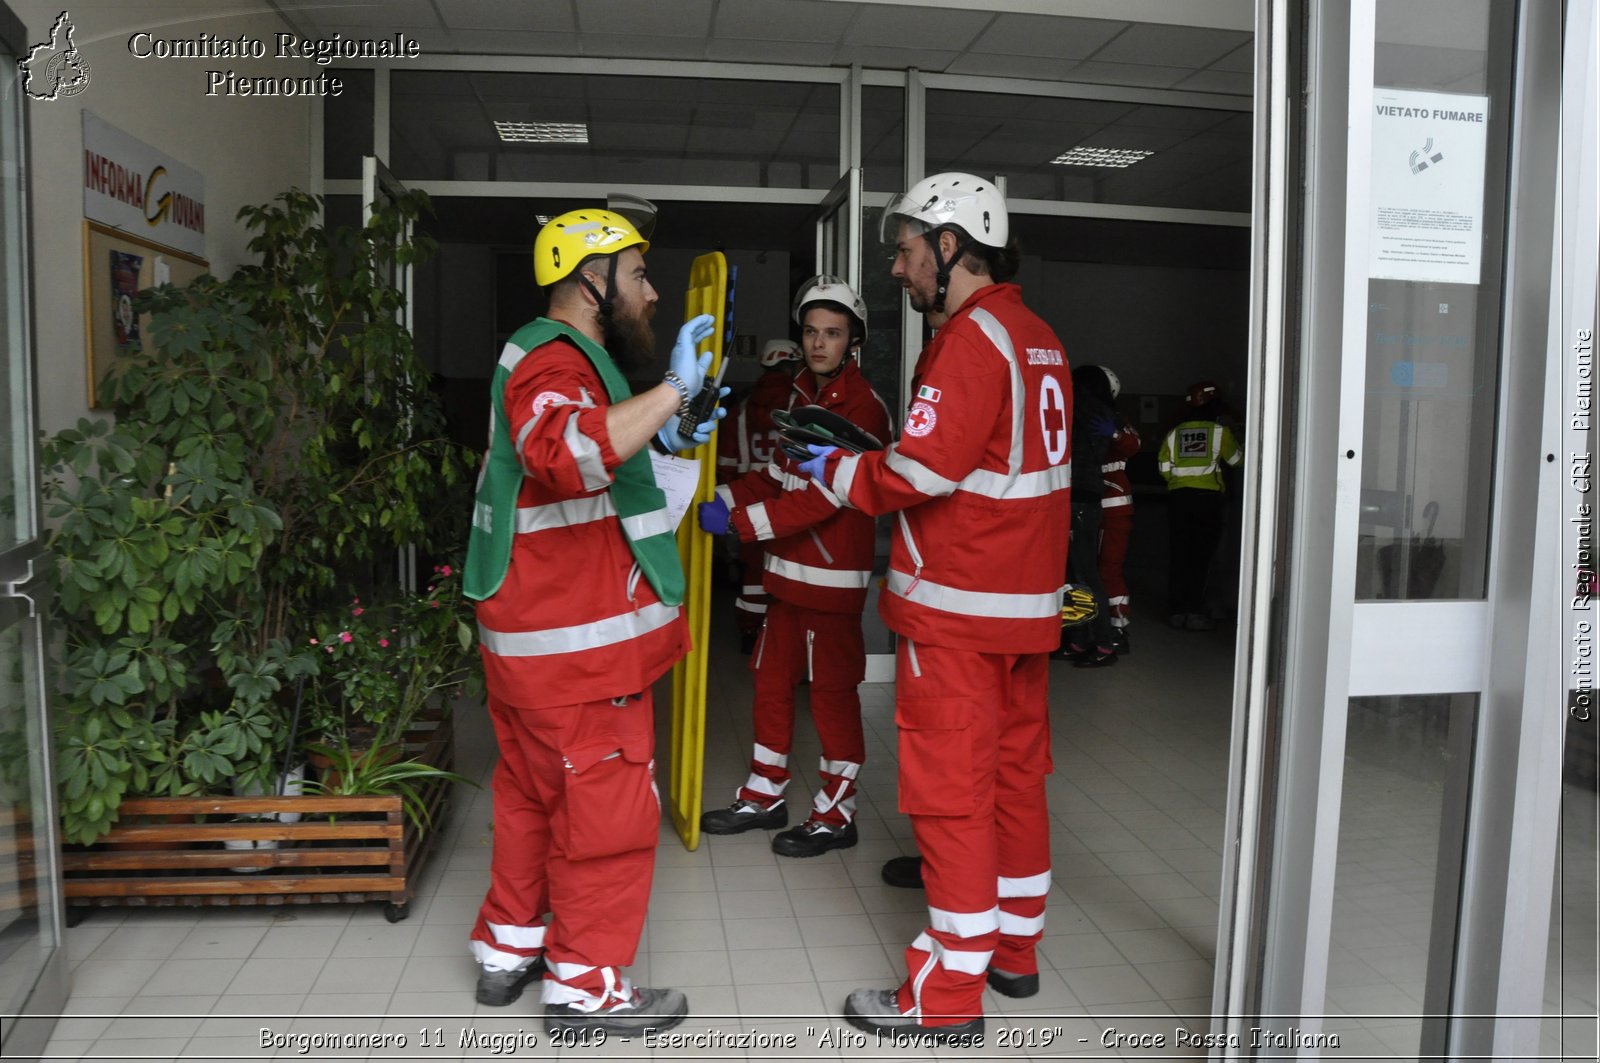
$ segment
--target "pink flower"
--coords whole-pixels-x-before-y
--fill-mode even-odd
[[[319,644],[319,640],[313,637],[309,639],[309,644],[314,646]]]
[[[439,570],[442,576],[449,577],[452,573],[452,567],[448,565],[442,565]]]
[[[348,631],[344,631],[340,633],[340,640],[344,643],[349,643],[353,641],[353,635]]]
[[[380,639],[379,642],[380,647],[384,648],[388,648],[390,642],[386,639]]]
[[[363,608],[358,607],[352,610],[352,616],[361,616],[364,612]]]
[[[435,609],[439,608],[440,604],[437,600],[434,600],[429,603],[431,608]]]

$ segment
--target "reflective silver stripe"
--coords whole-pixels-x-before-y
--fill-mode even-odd
[[[735,608],[753,614],[765,614],[768,610],[768,606],[764,604],[753,604],[742,598],[738,598],[735,603]]]
[[[666,605],[658,602],[623,614],[581,624],[535,631],[509,632],[493,631],[479,624],[481,644],[490,652],[504,657],[529,657],[578,652],[619,644],[655,631],[675,621],[680,613],[679,607]]]
[[[999,930],[1001,934],[1026,937],[1041,934],[1045,926],[1045,918],[1044,914],[1034,917],[1025,917],[1002,911],[999,915]]]
[[[774,537],[769,519],[767,515],[765,501],[745,507],[745,512],[752,525],[756,540],[769,540]]]
[[[946,970],[972,975],[984,975],[992,956],[992,950],[959,950],[947,949],[924,931],[912,944],[912,948],[930,953],[930,958]],[[925,970],[915,984],[915,993],[920,1009],[920,984],[926,977]]]
[[[1011,387],[1012,427],[1012,442],[1008,462],[1009,475],[1014,478],[1020,473],[1023,459],[1023,435],[1025,390],[1016,353],[1010,335],[990,312],[981,308],[972,310],[970,318],[990,340],[1005,359],[1009,368]]]
[[[844,761],[832,761],[819,757],[819,771],[848,779],[854,779],[858,777],[861,766],[859,763]]]
[[[637,542],[649,537],[664,534],[673,534],[676,529],[666,508],[661,508],[622,519],[621,523],[630,541]]]
[[[834,565],[834,558],[823,543],[815,528],[808,528],[808,534],[817,548],[825,563],[829,565]]]
[[[1102,498],[1102,508],[1113,508],[1125,506],[1131,506],[1133,500],[1131,495],[1123,494],[1124,495],[1106,496]]]
[[[569,499],[537,506],[519,507],[516,512],[516,530],[519,534],[537,532],[560,527],[569,527],[594,522],[616,514],[609,492]]]
[[[752,756],[752,760],[765,765],[779,767],[787,767],[787,754],[779,753],[755,742]]]
[[[493,507],[485,503],[476,502],[474,506],[472,525],[486,532],[493,532]]]
[[[998,907],[979,912],[957,912],[929,906],[928,910],[932,929],[965,938],[975,937],[995,931],[999,928],[1000,913]]]
[[[744,788],[770,797],[780,797],[785,790],[789,780],[787,779],[780,783],[776,783],[772,780],[760,775],[752,773],[747,779]]]
[[[498,365],[509,373],[514,371],[518,364],[529,352],[512,343],[508,342],[503,346],[501,355],[498,361]]]
[[[538,418],[534,418],[527,421],[519,432],[514,444],[515,453],[519,463],[527,474],[532,475],[535,471],[528,466],[524,458],[524,447],[527,439],[534,429]]]
[[[1103,473],[1121,471],[1126,468],[1126,462],[1124,461],[1102,463],[1101,469]]]
[[[517,948],[542,948],[547,928],[543,925],[525,927],[512,925],[490,923],[486,924],[497,943]]]
[[[1047,870],[1039,874],[1020,878],[1010,878],[1003,876],[997,877],[997,896],[1001,898],[1018,898],[1041,897],[1047,894],[1052,882],[1051,872]]]
[[[887,583],[890,591],[919,605],[962,615],[1004,619],[1034,619],[1059,616],[1062,598],[1060,590],[1044,594],[1017,594],[968,591],[945,586],[912,576],[895,569],[889,569]]]
[[[1203,466],[1190,466],[1178,465],[1166,470],[1170,475],[1178,477],[1200,477],[1212,475],[1218,470],[1217,462],[1213,461]]]
[[[1071,459],[1064,463],[1034,472],[1020,474],[1014,477],[1002,473],[986,470],[975,470],[960,482],[956,489],[989,498],[1002,499],[1034,498],[1065,490],[1071,487]]]
[[[731,509],[736,505],[730,488],[726,484],[716,486],[714,490],[715,496]]]
[[[842,505],[848,506],[851,489],[860,459],[860,455],[846,455],[840,459],[836,466],[831,486],[831,493],[835,495],[838,502]],[[894,448],[890,448],[890,456],[894,454]]]
[[[913,677],[920,678],[922,674],[920,670],[920,663],[916,653],[914,641],[907,639],[906,642],[908,661],[912,671]]]
[[[469,940],[469,948],[474,959],[478,964],[488,970],[507,971],[517,971],[524,970],[534,962],[535,957],[516,954],[497,949],[480,940]]]
[[[605,468],[599,444],[580,431],[578,417],[574,416],[568,419],[563,431],[563,441],[577,465],[585,488],[592,491],[608,486],[612,479]]]
[[[957,482],[941,476],[921,463],[902,454],[898,448],[891,448],[888,452],[885,463],[889,469],[904,479],[916,490],[924,495],[935,496],[949,495],[961,485]]]
[[[766,557],[766,570],[776,575],[798,582],[813,586],[852,589],[866,588],[870,584],[871,570],[846,570],[830,569],[806,565],[784,559],[770,553]]]

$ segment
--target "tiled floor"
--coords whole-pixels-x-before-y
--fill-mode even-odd
[[[504,1058],[492,1038],[535,1032],[539,1044],[514,1043],[514,1058],[886,1058],[905,1059],[1117,1057],[1101,1045],[1107,1031],[1164,1037],[1156,1051],[1123,1041],[1123,1058],[1204,1055],[1175,1045],[1179,1030],[1205,1031],[1211,1001],[1220,873],[1232,657],[1230,633],[1173,632],[1146,619],[1135,630],[1135,653],[1114,668],[1088,671],[1052,663],[1054,865],[1039,996],[1020,1002],[986,992],[991,1046],[984,1050],[919,1050],[852,1041],[858,1033],[834,1018],[851,988],[897,982],[903,946],[924,926],[923,894],[882,885],[878,869],[885,858],[912,851],[908,821],[896,812],[891,686],[862,688],[869,747],[858,815],[862,842],[852,849],[802,861],[775,858],[767,834],[705,838],[693,853],[664,827],[649,916],[633,975],[640,983],[678,986],[688,993],[692,1017],[680,1030],[703,1038],[685,1047],[629,1044],[551,1046],[539,1029],[535,990],[507,1010],[480,1007],[471,996],[476,972],[464,943],[487,881],[491,811],[487,789],[461,792],[406,922],[387,924],[380,905],[245,909],[99,910],[68,934],[75,989],[48,1051],[53,1058],[145,1059],[368,1058]],[[1405,993],[1420,992],[1416,951],[1378,924],[1340,942],[1328,994],[1334,1010],[1401,1011]],[[727,658],[711,677],[704,793],[708,806],[727,801],[744,774],[749,747],[748,680],[743,658]],[[1415,1030],[1347,1023],[1344,1057],[1415,1052]],[[482,711],[466,706],[457,714],[464,771],[486,782],[494,757]],[[301,1052],[297,1036],[405,1034],[407,1046]],[[803,711],[797,727],[798,794],[813,785],[818,743]],[[1551,992],[1593,1010],[1591,963]],[[1354,852],[1370,872],[1395,854],[1342,850],[1340,874],[1353,889],[1361,885]],[[1578,865],[1593,857],[1593,819],[1569,838]],[[1387,789],[1390,810],[1416,805],[1402,771]],[[1414,927],[1418,913],[1401,906],[1388,914]],[[1382,818],[1384,799],[1376,795],[1360,814]],[[738,1036],[764,1039],[757,1048],[727,1047]],[[1003,1026],[1018,1045],[994,1045]],[[481,1039],[462,1047],[464,1029]],[[1407,825],[1426,837],[1428,822]]]

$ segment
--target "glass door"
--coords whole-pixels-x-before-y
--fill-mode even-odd
[[[1263,109],[1257,138],[1266,180],[1258,183],[1253,399],[1273,433],[1255,456],[1255,528],[1246,555],[1256,572],[1248,639],[1241,638],[1227,883],[1216,998],[1231,1043],[1263,1053],[1404,1058],[1526,1058],[1535,1053],[1554,867],[1561,730],[1560,545],[1563,523],[1557,441],[1564,342],[1553,325],[1563,279],[1556,232],[1576,233],[1552,208],[1561,180],[1563,7],[1512,0],[1367,0],[1311,7],[1267,0],[1257,7]]]
[[[375,210],[394,203],[406,194],[407,188],[394,177],[380,159],[369,155],[362,158],[362,222],[365,226],[371,219]],[[387,279],[403,296],[403,302],[396,315],[398,322],[409,332],[413,333],[414,295],[414,266],[410,258],[393,257],[388,262],[390,273]],[[418,585],[417,566],[417,552],[414,544],[399,548],[397,561],[400,590],[407,594],[415,594]],[[406,220],[397,236],[398,243],[409,243],[412,235],[412,221]]]
[[[7,7],[0,3],[0,101],[0,345],[0,410],[6,418],[0,432],[0,1055],[17,1056],[39,1051],[47,1042],[67,992],[60,895],[60,880],[44,668],[44,586],[39,578],[41,555],[34,432],[36,402],[30,328],[29,239],[27,216],[26,128],[18,58],[27,54],[22,27]]]

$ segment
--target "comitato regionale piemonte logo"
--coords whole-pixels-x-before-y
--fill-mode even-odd
[[[53,24],[49,40],[30,47],[28,58],[19,63],[23,88],[30,98],[47,101],[77,95],[88,87],[90,76],[89,66],[73,42],[74,27],[68,12],[63,11]]]

